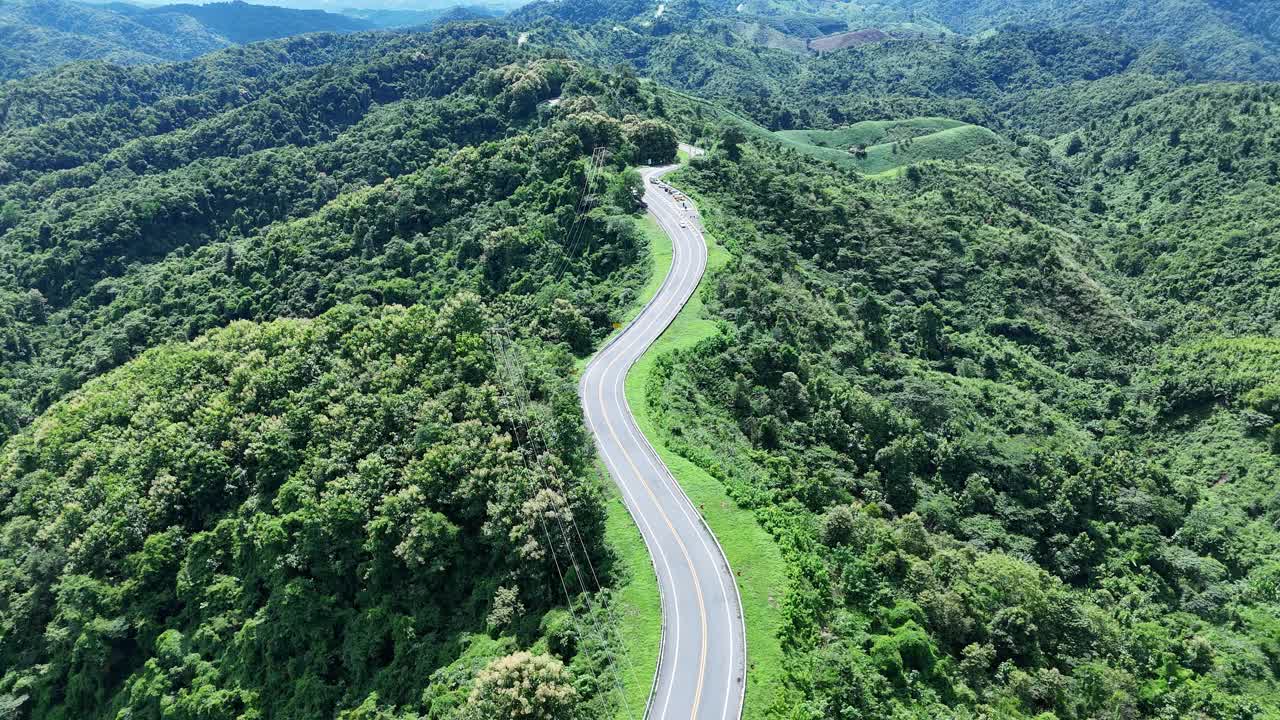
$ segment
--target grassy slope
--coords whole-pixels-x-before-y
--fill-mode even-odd
[[[867,158],[859,161],[860,169],[868,173],[882,173],[900,168],[910,164],[927,160],[957,160],[968,156],[981,148],[999,144],[999,138],[989,129],[972,125],[965,125],[941,131],[913,139],[912,144],[904,149],[900,147],[898,152],[894,152],[894,143],[885,143],[867,148]]]
[[[996,134],[986,128],[941,118],[919,118],[901,122],[876,121],[860,123],[840,130],[826,131],[783,131],[772,134],[785,145],[820,159],[851,167],[868,174],[879,174],[897,170],[913,163],[929,160],[952,160],[967,157],[981,148],[998,144],[1000,140]],[[846,151],[848,146],[866,143],[866,158],[858,158]],[[911,145],[903,145],[893,139],[890,130],[901,129],[901,137],[912,137]]]
[[[774,134],[785,139],[805,144],[842,149],[859,144],[870,146],[883,143],[892,139],[894,135],[907,136],[921,136],[944,130],[965,126],[963,122],[942,117],[921,117],[899,121],[863,121],[844,128],[832,130],[801,130],[779,131]]]
[[[929,160],[961,159],[984,147],[1001,144],[1004,140],[987,128],[940,117],[924,117],[898,121],[865,121],[843,129],[830,131],[800,130],[773,132],[747,119],[687,93],[667,90],[673,94],[706,106],[720,122],[736,124],[750,137],[770,140],[818,159],[853,168],[868,174],[893,175],[913,163]],[[888,139],[890,130],[897,128],[903,136],[913,136],[913,145],[894,154],[892,141],[869,145],[866,159],[859,159],[847,152],[848,145],[857,145],[862,137]]]
[[[625,314],[622,322],[624,326],[635,318],[660,289],[673,261],[673,246],[670,238],[650,215],[646,214],[641,218],[636,220],[637,226],[647,241],[652,265],[649,279],[639,292],[634,306]],[[688,158],[682,158],[682,162]]]
[[[690,346],[717,333],[716,324],[705,315],[700,294],[696,293],[662,336],[633,367],[626,380],[626,397],[639,426],[695,505],[703,508],[703,515],[722,546],[738,578],[746,625],[749,670],[744,718],[762,718],[766,708],[782,685],[782,652],[778,632],[782,621],[779,604],[787,582],[786,569],[779,549],[772,538],[756,521],[751,511],[740,508],[731,501],[718,481],[693,463],[669,450],[662,441],[664,435],[652,420],[645,395],[645,388],[657,357],[670,351]],[[723,266],[730,258],[727,251],[708,234],[708,273]],[[659,277],[664,276],[671,259],[667,254],[666,264],[656,268]],[[670,243],[668,239],[664,244],[652,244],[653,249],[665,248],[670,253]]]

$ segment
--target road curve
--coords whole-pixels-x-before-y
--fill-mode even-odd
[[[662,600],[662,639],[658,669],[646,713],[647,720],[739,720],[745,685],[745,635],[737,586],[720,547],[694,507],[636,424],[625,399],[624,380],[631,367],[663,332],[695,291],[706,268],[707,251],[696,217],[688,217],[678,201],[651,181],[676,168],[672,166],[642,169],[648,211],[673,242],[673,262],[661,288],[638,316],[593,357],[582,375],[579,390],[587,423],[601,456],[643,536],[654,563]]]

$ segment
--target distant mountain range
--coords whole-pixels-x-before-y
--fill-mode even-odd
[[[316,32],[348,33],[376,29],[422,27],[445,22],[492,17],[503,13],[499,6],[428,5],[427,9],[373,8],[343,8],[335,12],[233,2],[147,6],[117,2],[94,4],[61,0],[0,0],[0,81],[28,76],[71,61],[97,59],[126,64],[186,60],[229,46]]]
[[[1280,4],[1272,0],[1098,0],[972,0],[960,3],[953,0],[886,0],[875,5],[810,0],[784,3],[820,13],[839,12],[853,24],[899,22],[925,29],[941,29],[971,35],[1013,24],[1109,32],[1140,43],[1156,42],[1174,46],[1213,75],[1273,79],[1280,76],[1277,54],[1280,50]],[[747,6],[774,4],[771,0],[752,0]]]
[[[901,34],[981,36],[1014,26],[1026,28],[1051,28],[1117,36],[1140,47],[1165,47],[1177,50],[1201,76],[1225,79],[1280,79],[1280,3],[1273,0],[992,0],[882,0],[872,3],[831,0],[682,0],[660,3],[655,0],[538,0],[512,13],[515,19],[531,22],[544,17],[577,24],[619,23],[641,34],[661,35],[694,31],[694,23],[713,21],[739,34],[753,34],[761,45],[799,50],[814,49],[805,41],[838,33],[871,29]]]
[[[60,0],[4,0],[0,2],[0,80],[26,76],[73,60],[102,59],[125,64],[189,59],[231,45],[312,32],[353,32],[376,27],[370,21],[316,10],[299,10],[234,2],[199,5],[172,5],[147,8],[119,3],[98,6]]]
[[[372,8],[344,8],[339,11],[344,15],[370,23],[379,28],[387,29],[420,27],[455,21],[476,20],[501,16],[505,11],[496,6],[469,5],[465,6],[453,5],[426,9]]]
[[[359,19],[320,10],[299,10],[266,5],[250,4],[237,0],[232,2],[201,4],[176,4],[147,8],[120,2],[108,4],[105,8],[122,14],[145,25],[163,24],[169,22],[168,18],[191,18],[209,31],[233,43],[239,44],[314,32],[352,32],[369,29],[373,25]]]

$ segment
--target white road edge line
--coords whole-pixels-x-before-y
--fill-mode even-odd
[[[684,518],[691,526],[700,527],[699,541],[706,556],[717,569],[717,582],[725,602],[725,615],[729,628],[735,626],[723,575],[729,572],[739,616],[743,620],[740,592],[721,546],[699,513],[697,521],[691,516],[692,503],[636,423],[625,394],[624,380],[634,365],[675,319],[699,286],[707,264],[706,246],[699,228],[683,234],[673,228],[680,217],[673,204],[655,192],[653,196],[660,200],[648,209],[662,231],[672,239],[673,264],[659,289],[633,321],[601,349],[587,366],[580,384],[584,391],[591,377],[598,376],[601,384],[597,389],[598,408],[603,411],[608,408],[604,400],[604,385],[618,361],[638,351],[614,378],[612,407],[617,410],[633,436],[637,438],[646,462],[679,507]],[[696,718],[706,664],[707,641],[707,618],[696,570],[685,546],[653,491],[623,445],[622,438],[609,420],[609,412],[602,412],[609,434],[648,491],[650,498],[671,529],[694,581],[700,605],[702,633],[698,687],[690,714]],[[721,715],[722,720],[728,720],[735,671],[741,672],[737,679],[739,690],[739,714],[745,697],[746,646],[744,625],[738,622],[736,635],[740,635],[741,665],[730,636],[729,673]],[[684,253],[678,240],[684,234],[700,241],[692,266],[680,267],[679,261]],[[674,581],[671,564],[647,518],[643,518],[647,538],[657,547],[669,581]],[[673,287],[678,295],[687,295],[673,308],[660,308],[658,300]],[[675,664],[679,663],[680,631],[678,602],[672,597],[670,605],[674,608],[676,625]],[[601,371],[599,359],[616,344],[622,347]],[[661,717],[667,716],[675,684],[669,681]],[[653,681],[654,690],[660,679],[666,643],[661,643],[660,657]],[[606,468],[617,478],[618,467],[605,455]],[[645,175],[646,181],[670,170],[650,169]],[[638,508],[635,495],[624,485],[618,483],[632,503]],[[603,438],[595,421],[588,415],[588,424],[597,436]],[[686,293],[684,288],[691,274],[695,284]],[[718,552],[712,550],[706,536],[710,534]],[[656,323],[659,327],[651,339],[647,337]],[[652,708],[652,691],[647,711]],[[647,181],[645,190],[651,190]]]

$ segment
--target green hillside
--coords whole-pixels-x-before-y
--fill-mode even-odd
[[[0,246],[11,261],[0,274],[0,315],[3,319],[0,484],[0,708],[23,717],[114,718],[159,712],[194,718],[289,717],[491,717],[506,673],[536,672],[547,710],[584,718],[615,715],[621,666],[609,588],[623,576],[604,541],[606,511],[574,394],[573,362],[609,333],[647,279],[647,241],[635,228],[641,182],[627,167],[639,158],[675,159],[674,122],[687,122],[686,100],[667,95],[664,121],[648,114],[656,92],[603,71],[526,52],[500,27],[466,26],[426,35],[288,40],[164,67],[77,66],[5,87],[15,125],[4,134],[5,172],[0,178]],[[576,521],[574,538],[546,536],[540,523],[548,497]],[[572,559],[598,571],[561,588],[554,564]],[[591,170],[589,148],[608,143],[612,163]]]
[[[314,10],[309,11],[234,2],[211,3],[206,5],[169,5],[144,8],[122,3],[103,5],[61,0],[5,0],[0,3],[0,81],[28,76],[77,60],[104,60],[121,64],[153,63],[193,58],[230,45],[314,32],[353,32],[374,27],[363,20]]]
[[[604,478],[574,392],[579,367],[658,284],[672,248],[643,218],[641,163],[674,161],[678,140],[706,149],[666,179],[696,203],[714,246],[700,291],[627,382],[628,403],[724,544],[742,584],[749,639],[745,717],[769,720],[1275,720],[1280,717],[1280,77],[1280,13],[1265,0],[885,0],[876,4],[785,0],[643,3],[633,0],[535,2],[501,20],[461,20],[428,32],[354,32],[323,14],[227,3],[179,9],[14,0],[0,10],[0,134],[0,720],[582,720],[623,717],[644,700],[661,639],[660,600],[641,537]],[[806,38],[873,26],[892,35],[819,55]],[[406,9],[358,10],[386,26],[420,16]],[[544,525],[572,518],[581,537]]]
[[[1078,199],[1101,229],[1107,222],[1124,224],[1125,233],[1098,232],[1096,247],[1110,257],[1127,293],[1162,316],[1176,321],[1174,327],[1187,335],[1209,330],[1229,335],[1267,335],[1280,330],[1280,307],[1274,294],[1280,271],[1272,261],[1280,234],[1280,158],[1280,85],[1208,84],[1180,88],[1148,100],[1057,138],[1055,150],[1064,161],[1078,170],[1091,193]]]
[[[674,357],[649,392],[689,459],[716,476],[778,534],[792,567],[807,569],[791,586],[786,606],[807,608],[814,620],[783,630],[784,647],[791,647],[790,683],[808,689],[800,697],[779,696],[774,712],[801,703],[813,717],[840,717],[841,708],[858,707],[865,717],[936,717],[1001,707],[1008,717],[1095,717],[1121,706],[1136,717],[1226,715],[1257,706],[1274,713],[1280,684],[1268,658],[1279,625],[1271,588],[1275,482],[1280,476],[1280,408],[1273,400],[1274,342],[1217,335],[1273,328],[1270,268],[1249,262],[1278,251],[1261,209],[1271,205],[1266,166],[1240,165],[1242,194],[1214,217],[1222,226],[1185,232],[1195,214],[1173,213],[1164,229],[1138,192],[1139,222],[1160,234],[1162,256],[1128,280],[1097,250],[1136,239],[1106,223],[1125,211],[1088,201],[1074,208],[1056,184],[1071,179],[1043,145],[1005,154],[1002,165],[931,164],[898,181],[869,184],[766,142],[726,137],[721,154],[696,163],[674,182],[717,210],[711,231],[734,239],[737,259],[720,277],[710,305],[723,322],[721,337]],[[1149,122],[1158,107],[1185,119],[1184,137],[1207,139],[1220,120],[1215,111],[1192,123],[1177,95],[1148,103],[1128,118],[1159,138]],[[1102,152],[1095,176],[1107,199],[1134,180]],[[1159,173],[1148,171],[1144,187],[1160,194]],[[1255,117],[1267,118],[1264,99],[1252,99]],[[1134,147],[1130,136],[1118,134],[1113,149]],[[1013,616],[1024,630],[1005,634]],[[1173,665],[1149,664],[1153,652]]]
[[[1001,139],[989,129],[944,118],[916,118],[903,121],[866,121],[836,130],[804,130],[780,131],[776,134],[786,145],[797,148],[817,158],[851,166],[870,174],[883,173],[916,163],[931,160],[962,160],[985,148],[999,146]]]
[[[1046,29],[1013,30],[971,39],[911,35],[821,55],[805,55],[761,46],[735,31],[737,24],[714,21],[677,27],[661,34],[648,26],[601,24],[584,26],[541,20],[529,26],[528,42],[593,63],[627,65],[643,76],[713,101],[771,130],[832,129],[867,120],[902,120],[915,117],[941,116],[990,127],[1041,120],[1038,107],[1026,102],[1028,94],[1069,88],[1072,84],[1119,77],[1118,86],[1136,91],[1167,77],[1183,79],[1186,70],[1173,50],[1171,58],[1155,51],[1140,53],[1137,47],[1113,36]]]

